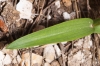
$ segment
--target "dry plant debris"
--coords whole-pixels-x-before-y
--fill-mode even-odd
[[[0,66],[76,66],[99,66],[100,64],[100,45],[99,47],[100,41],[100,36],[99,34],[95,34],[91,36],[88,36],[79,40],[74,41],[70,42],[63,42],[55,44],[42,46],[32,47],[34,48],[28,49],[13,50],[7,49],[5,48],[7,44],[8,44],[16,39],[29,33],[37,31],[53,25],[57,24],[66,20],[68,20],[83,17],[100,18],[100,8],[99,0],[59,0],[0,0]]]

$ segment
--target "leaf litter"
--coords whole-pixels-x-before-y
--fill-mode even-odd
[[[74,41],[70,42],[63,42],[55,44],[42,46],[39,46],[28,49],[29,48],[16,50],[5,49],[6,46],[11,42],[29,33],[37,31],[62,22],[70,19],[74,19],[84,17],[89,17],[94,19],[100,17],[99,14],[100,14],[99,11],[100,10],[99,6],[99,1],[89,0],[91,1],[83,0],[0,0],[0,16],[4,19],[3,21],[0,17],[0,56],[0,66],[5,66],[3,65],[10,66],[76,66],[98,66],[100,65],[100,61],[99,42],[100,36],[99,34],[95,34],[90,36],[88,36],[79,40]],[[22,3],[23,5],[22,7],[19,5],[17,4],[21,3]],[[49,49],[52,45],[52,50]],[[47,56],[44,56],[44,54],[47,54],[47,55]],[[51,62],[49,62],[45,59],[47,59]],[[45,49],[48,47],[49,50]],[[95,4],[96,6],[96,7],[94,6]],[[48,54],[50,53],[50,55],[48,55]],[[21,2],[26,2],[24,3]],[[28,3],[28,7],[27,5]]]

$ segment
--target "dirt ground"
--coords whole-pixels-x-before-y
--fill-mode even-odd
[[[23,49],[15,50],[6,49],[6,46],[10,43],[19,38],[30,33],[55,25],[65,21],[80,18],[86,18],[88,17],[93,19],[100,18],[100,0],[0,0],[0,66],[100,66],[100,45],[100,35],[98,34],[93,34],[85,37],[78,40],[73,41],[69,42],[64,42],[53,44],[43,46],[39,46],[27,49]],[[23,4],[26,4],[22,11],[21,8]]]

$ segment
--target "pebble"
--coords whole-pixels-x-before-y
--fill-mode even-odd
[[[61,51],[59,47],[57,47],[59,46],[55,44],[54,47],[58,58],[59,57],[61,56]]]
[[[71,19],[71,17],[69,13],[65,12],[63,12],[63,17],[66,21],[67,20]]]
[[[32,3],[30,1],[26,0],[20,0],[16,6],[16,10],[20,12],[20,19],[23,18],[23,19],[27,19],[32,20],[31,15],[32,17],[32,11],[31,13],[32,9]]]
[[[2,51],[3,52],[7,54],[9,54],[13,59],[16,55],[17,57],[17,50],[16,49],[12,50],[10,49],[6,49],[6,47],[4,47]]]
[[[51,18],[51,16],[49,14],[47,17],[47,20],[50,20]]]
[[[0,66],[2,66],[10,64],[12,60],[9,54],[4,55],[4,54],[1,50],[0,53]]]
[[[10,55],[6,54],[5,59],[4,57],[3,64],[6,65],[11,64],[12,59],[11,59]]]
[[[0,0],[0,2],[3,2],[8,0]]]
[[[44,63],[44,66],[52,66],[48,63]]]
[[[17,56],[17,60],[19,64],[21,62],[21,58],[18,54]]]
[[[72,2],[71,4],[71,0],[62,0],[65,6],[67,7],[71,6]]]
[[[60,66],[59,62],[55,60],[55,62],[54,60],[51,64],[51,66]]]
[[[41,66],[43,58],[42,56],[32,53],[32,59],[31,57],[32,62],[32,66],[36,64],[37,66]],[[28,53],[24,53],[26,54],[22,54],[21,66],[22,65],[23,66],[24,63],[26,66],[30,66],[30,54]]]
[[[43,53],[44,51],[43,56],[44,57],[46,62],[50,63],[55,59],[55,55],[56,56],[54,47],[51,45],[49,45],[45,47]]]
[[[61,4],[60,6],[60,0],[58,0],[55,2],[55,6],[58,8],[60,8]]]
[[[61,44],[65,45],[67,42],[66,40],[65,42],[61,42]]]
[[[5,56],[3,52],[1,50],[0,52],[0,66],[5,66],[3,64],[3,60]]]

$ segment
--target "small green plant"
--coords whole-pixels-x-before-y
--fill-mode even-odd
[[[10,49],[15,49],[26,48],[38,45],[43,45],[52,43],[56,43],[66,41],[70,41],[78,39],[84,37],[93,33],[100,33],[100,19],[97,19],[93,21],[92,19],[88,18],[79,18],[81,19],[77,19],[66,21],[64,22],[53,26],[39,31],[29,34],[16,40],[6,47]]]

